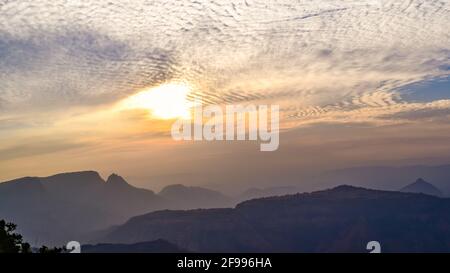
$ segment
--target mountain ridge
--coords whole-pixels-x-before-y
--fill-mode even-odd
[[[186,221],[192,217],[200,219],[210,219],[217,227],[244,230],[242,237],[248,236],[253,243],[254,248],[248,247],[244,251],[259,251],[261,245],[267,249],[285,249],[280,246],[273,248],[271,242],[254,230],[256,225],[242,220],[234,211],[244,211],[259,207],[260,202],[270,206],[283,203],[289,204],[290,200],[313,200],[321,206],[328,204],[339,207],[339,200],[345,203],[349,200],[366,204],[368,202],[378,203],[379,199],[387,198],[387,203],[391,202],[390,198],[395,195],[395,199],[402,204],[407,200],[416,199],[423,203],[435,202],[432,196],[394,191],[383,191],[356,186],[342,185],[327,190],[266,197],[268,193],[281,193],[298,188],[280,187],[262,189],[256,192],[264,196],[247,201],[231,198],[215,191],[199,187],[187,186],[179,184],[169,185],[157,193],[147,189],[135,188],[122,177],[116,174],[111,174],[106,181],[95,171],[82,171],[54,175],[46,177],[24,177],[0,183],[0,215],[8,220],[15,222],[19,225],[19,231],[32,243],[39,244],[60,245],[69,239],[94,242],[99,238],[106,238],[115,232],[119,232],[125,224],[135,222],[137,217],[150,215],[164,222],[176,215]],[[184,239],[179,238],[183,243],[169,241],[184,249],[195,250],[216,251],[215,246],[202,249],[196,241],[193,245]],[[354,224],[355,231],[348,231],[349,236],[355,236],[368,225],[365,219]],[[233,242],[233,236],[229,235],[218,250],[230,250],[229,242]],[[151,241],[165,238],[151,237],[149,238],[136,238],[136,242]],[[192,228],[199,228],[203,223],[196,222]],[[262,209],[261,217],[265,217],[266,209]],[[343,240],[342,244],[334,242],[335,246],[340,246],[347,241]],[[167,231],[174,231],[173,227],[166,227]],[[173,222],[175,226],[179,224],[179,220]],[[208,208],[218,208],[215,210],[205,210]],[[326,205],[323,210],[330,210]],[[191,225],[186,222],[183,227]],[[264,226],[265,222],[256,224]],[[385,207],[384,203],[378,206]],[[335,200],[329,198],[339,197]],[[314,216],[312,212],[308,215]]]
[[[374,190],[346,185],[314,192],[256,199],[242,202],[234,208],[224,209],[202,209],[183,211],[159,211],[133,217],[124,224],[97,240],[112,243],[129,243],[159,239],[166,240],[190,251],[197,252],[366,252],[365,243],[374,240],[380,240],[386,252],[450,251],[450,238],[445,227],[450,226],[450,199],[421,194]]]
[[[151,190],[134,187],[118,174],[111,174],[106,181],[95,171],[81,171],[57,174],[46,177],[24,177],[0,183],[0,213],[1,217],[18,224],[18,229],[28,241],[37,244],[58,245],[66,243],[67,238],[82,241],[89,238],[90,234],[124,222],[134,215],[138,215],[148,212],[163,209],[172,209],[201,206],[222,206],[221,200],[210,198],[205,202],[198,204],[188,202],[182,198],[175,201],[157,194]],[[212,191],[208,190],[202,190],[203,199]],[[185,199],[190,199],[187,195]]]

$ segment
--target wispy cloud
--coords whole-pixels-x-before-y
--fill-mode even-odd
[[[307,1],[280,1],[269,3],[265,1],[176,1],[169,2],[149,1],[134,1],[131,6],[128,1],[90,1],[78,2],[56,1],[7,1],[0,9],[0,62],[1,80],[0,97],[8,110],[19,106],[48,108],[73,105],[102,103],[117,100],[143,87],[174,79],[180,79],[196,83],[207,101],[214,103],[245,102],[267,98],[273,102],[289,100],[292,107],[322,107],[329,104],[337,104],[361,106],[358,102],[373,104],[363,99],[374,98],[382,92],[389,92],[398,86],[449,73],[441,68],[449,65],[449,48],[450,40],[447,28],[450,23],[448,13],[449,3],[445,1],[323,1],[319,3]]]

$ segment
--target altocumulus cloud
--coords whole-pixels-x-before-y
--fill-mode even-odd
[[[167,81],[181,80],[194,84],[206,103],[242,103],[267,102],[280,104],[289,126],[298,126],[305,122],[330,121],[358,112],[372,121],[386,109],[393,112],[418,107],[436,107],[433,103],[408,105],[396,91],[402,85],[448,76],[450,37],[447,30],[450,25],[449,1],[420,0],[306,1],[218,1],[114,1],[10,0],[0,2],[0,108],[8,115],[31,110],[44,111],[81,105],[87,106],[114,102],[147,87]]]

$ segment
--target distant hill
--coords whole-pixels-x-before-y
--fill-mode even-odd
[[[371,190],[349,186],[340,186],[333,189],[315,192],[251,200],[241,203],[234,209],[204,209],[184,211],[159,211],[132,218],[124,224],[114,229],[97,241],[120,243],[130,243],[155,240],[161,238],[190,251],[199,252],[366,252],[366,243],[375,240],[381,242],[383,252],[450,252],[450,200],[421,194]]]
[[[190,187],[179,184],[167,186],[160,191],[158,195],[170,201],[171,204],[180,208],[187,209],[201,208],[222,207],[232,207],[232,199],[226,196],[219,192],[199,187]]]
[[[137,188],[129,184],[119,175],[112,174],[105,182],[96,171],[81,171],[83,172],[64,173],[46,177],[26,177],[6,182],[0,183],[0,217],[18,224],[18,231],[23,234],[26,240],[35,245],[61,245],[71,240],[83,241],[90,238],[85,236],[97,230],[102,230],[112,225],[121,224],[133,216],[161,209],[171,209],[192,208],[200,206],[210,207],[225,206],[224,198],[215,192],[200,188],[178,191],[182,186],[177,187],[166,194],[159,195],[150,190]]]
[[[450,196],[450,165],[431,166],[419,165],[414,166],[409,166],[396,167],[380,166],[358,167],[322,172],[318,175],[310,177],[303,177],[299,179],[303,182],[298,186],[301,186],[302,191],[314,189],[321,189],[346,184],[369,188],[384,190],[397,190],[420,177],[428,181],[433,181],[433,185],[441,189],[446,196]]]
[[[415,182],[408,185],[400,189],[401,192],[418,193],[428,194],[429,195],[441,197],[444,195],[440,190],[430,183],[427,182],[421,178],[420,178],[415,181]]]
[[[159,239],[155,241],[149,242],[144,242],[132,244],[107,244],[87,245],[83,245],[81,249],[82,253],[182,253],[187,251],[180,248],[175,245],[164,240]]]

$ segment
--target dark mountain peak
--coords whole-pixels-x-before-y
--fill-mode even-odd
[[[337,197],[357,197],[363,196],[370,195],[377,192],[379,193],[383,193],[386,191],[379,191],[377,190],[360,187],[349,185],[344,184],[327,190],[315,192],[311,193],[314,194],[331,194]]]
[[[264,206],[268,203],[284,202],[287,204],[295,204],[299,202],[303,202],[305,200],[320,200],[321,202],[325,202],[341,200],[342,202],[362,200],[375,200],[385,198],[402,198],[409,193],[371,189],[348,185],[341,185],[334,188],[306,193],[300,193],[277,196],[272,196],[248,200],[240,203],[235,207],[239,208],[257,206]]]
[[[106,182],[107,185],[112,186],[130,186],[123,177],[120,176],[114,173],[108,177],[108,178]]]
[[[423,185],[423,183],[427,184],[431,184],[427,182],[422,178],[419,178],[413,183],[417,184],[418,183],[422,183]]]
[[[245,201],[237,204],[236,208],[248,206],[260,205],[266,202],[277,202],[281,201],[286,202],[296,202],[305,198],[331,198],[329,197],[342,199],[343,198],[352,198],[358,196],[364,195],[371,191],[367,189],[348,185],[341,185],[334,188],[306,193],[308,192],[300,193],[290,194],[278,196],[270,196],[257,198]]]
[[[428,182],[421,178],[418,178],[415,182],[408,185],[399,190],[402,192],[415,193],[421,193],[429,195],[438,196],[443,196],[443,195],[442,191],[437,188],[432,184]]]
[[[66,182],[72,181],[93,182],[104,182],[104,181],[101,177],[98,172],[89,170],[88,171],[84,171],[72,172],[62,173],[43,178],[44,179],[48,181],[68,181]]]
[[[97,172],[93,171],[81,171],[75,172],[62,173],[54,175],[48,177],[44,177],[40,178],[45,188],[55,194],[70,193],[68,192],[73,191],[72,194],[82,194],[77,191],[92,191],[102,186],[105,182]]]
[[[352,186],[353,185],[349,185],[343,184],[345,185],[340,185],[335,187],[331,189],[331,191],[338,192],[358,191],[363,191],[368,190],[368,189],[360,187]]]
[[[410,196],[410,193],[416,193],[412,191],[397,191],[374,189],[354,186],[348,185],[342,185],[328,190],[315,192],[311,193],[311,195],[333,196],[333,198],[342,199],[363,199],[370,200],[368,199],[392,198],[405,198],[406,196]]]

